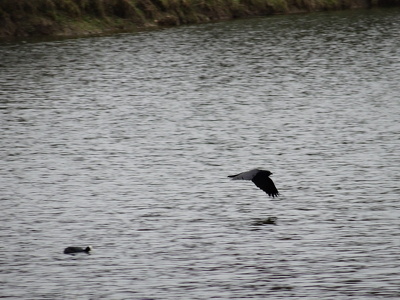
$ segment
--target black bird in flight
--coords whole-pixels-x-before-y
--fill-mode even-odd
[[[269,176],[273,174],[271,172],[267,170],[254,169],[249,171],[234,175],[227,176],[233,180],[250,180],[259,188],[265,192],[270,196],[273,198],[278,196],[280,194],[279,193],[274,183],[269,177]]]

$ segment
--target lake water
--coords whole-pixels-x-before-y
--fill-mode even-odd
[[[37,42],[7,42],[0,45],[1,180],[0,195],[1,220],[0,273],[1,297],[11,299],[275,299],[400,299],[400,293],[400,138],[400,9],[364,10],[271,17],[173,28],[143,33]],[[226,177],[255,167],[268,169],[282,196],[272,200],[251,182],[230,180]],[[92,255],[63,255],[64,247],[93,245]],[[261,224],[269,217],[277,217],[277,225]]]

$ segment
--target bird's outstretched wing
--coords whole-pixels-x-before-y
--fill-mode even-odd
[[[252,180],[254,177],[259,171],[258,169],[253,169],[255,170],[252,170],[244,172],[234,175],[230,175],[227,177],[232,178],[232,180]]]
[[[268,177],[262,176],[258,176],[256,175],[252,180],[255,185],[259,188],[265,192],[270,196],[273,197],[273,198],[278,196],[280,194],[279,193],[273,181]]]

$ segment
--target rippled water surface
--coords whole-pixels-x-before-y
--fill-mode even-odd
[[[161,31],[46,42],[4,43],[0,45],[1,165],[0,207],[1,211],[0,281],[2,297],[15,299],[400,299],[399,155],[400,75],[400,10],[392,9],[273,17],[166,29]],[[256,167],[269,169],[282,196],[274,201],[250,182],[230,181],[226,176]],[[93,245],[92,255],[63,255],[63,248],[71,246]],[[268,217],[277,217],[277,225],[263,224]]]

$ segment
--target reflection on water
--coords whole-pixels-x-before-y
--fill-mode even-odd
[[[17,299],[283,299],[291,298],[324,299],[378,299],[400,297],[398,286],[400,272],[396,263],[399,259],[399,148],[400,10],[394,9],[284,16],[175,28],[154,32],[36,43],[1,44],[0,92],[1,104],[1,199],[2,223],[1,274],[2,296]],[[271,200],[250,182],[233,183],[225,177],[255,167],[271,169],[275,183],[282,194],[278,200]],[[68,256],[61,253],[66,246],[93,246],[92,255]]]

